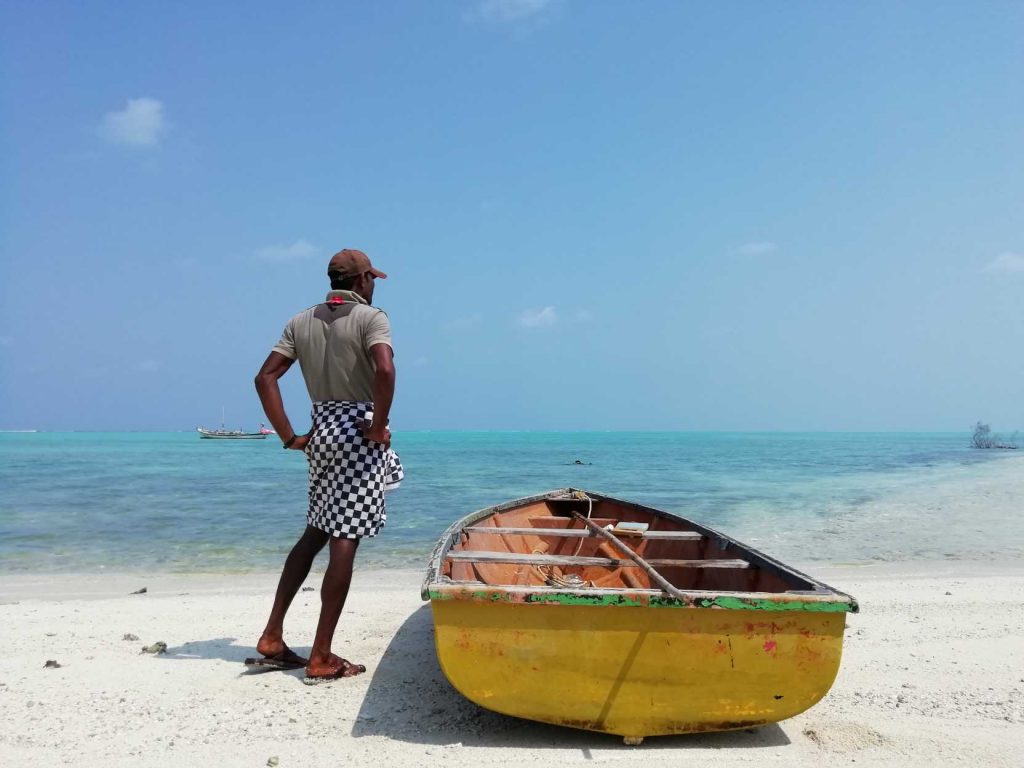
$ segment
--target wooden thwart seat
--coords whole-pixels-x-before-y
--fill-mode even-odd
[[[632,560],[607,557],[597,557],[516,553],[483,551],[459,550],[446,553],[447,559],[458,562],[499,563],[531,565],[641,567]],[[691,568],[747,569],[751,564],[741,559],[725,559],[691,560],[649,558],[646,562],[653,566]]]
[[[463,529],[464,533],[498,534],[513,535],[533,535],[547,537],[582,538],[595,537],[594,533],[584,528],[526,527],[470,526]],[[629,535],[630,539],[640,538],[654,540],[681,541],[700,541],[703,537],[701,533],[689,531],[652,531],[648,530],[641,535]]]
[[[573,525],[575,520],[571,517],[559,516],[534,516],[526,520],[533,526],[546,529],[563,529]],[[601,527],[619,522],[618,518],[606,518],[594,517],[590,519]]]

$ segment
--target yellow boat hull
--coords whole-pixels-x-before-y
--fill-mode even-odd
[[[833,684],[840,662],[846,613],[791,610],[774,612],[736,609],[532,604],[498,601],[432,599],[437,654],[445,675],[459,692],[482,707],[507,715],[637,739],[648,736],[748,728],[780,721],[802,712],[820,700]]]

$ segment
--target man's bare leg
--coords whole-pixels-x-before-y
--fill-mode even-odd
[[[355,555],[359,543],[359,539],[330,538],[330,561],[324,577],[321,593],[322,607],[315,638],[306,670],[309,676],[322,676],[335,674],[340,670],[343,676],[350,676],[366,670],[360,665],[353,664],[331,653],[333,638],[350,586]]]
[[[283,639],[283,622],[292,601],[306,578],[317,555],[330,538],[329,534],[307,525],[305,530],[288,555],[280,578],[272,610],[265,629],[257,645],[257,651],[265,656],[274,656],[283,652],[287,647]]]

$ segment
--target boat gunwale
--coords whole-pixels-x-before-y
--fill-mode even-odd
[[[773,611],[858,612],[860,607],[854,598],[721,532],[670,512],[614,497],[600,492],[582,491],[592,498],[639,510],[685,524],[725,548],[730,545],[740,551],[751,564],[807,582],[814,588],[806,591],[770,592],[679,590],[682,598],[671,597],[659,589],[564,589],[445,581],[441,574],[444,557],[456,542],[463,529],[481,520],[502,512],[541,501],[564,500],[581,489],[566,487],[493,505],[469,514],[451,524],[440,537],[431,554],[421,592],[422,600],[465,600],[537,604],[706,608]]]

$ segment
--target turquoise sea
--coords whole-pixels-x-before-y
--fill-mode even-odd
[[[968,434],[622,433],[466,433],[420,432],[396,434],[394,443],[408,474],[401,488],[388,497],[388,524],[380,538],[363,543],[359,562],[364,566],[421,567],[436,538],[452,520],[490,504],[563,486],[576,486],[642,502],[702,521],[787,561],[859,562],[1024,557],[1024,527],[1012,502],[1024,476],[1024,451],[973,451]],[[97,572],[101,570],[238,571],[276,569],[304,525],[306,469],[302,453],[281,451],[279,441],[208,441],[190,433],[0,433],[0,572]]]

